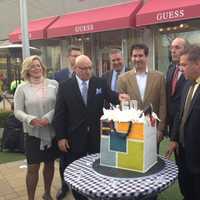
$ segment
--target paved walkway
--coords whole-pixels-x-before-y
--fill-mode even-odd
[[[26,188],[25,183],[26,168],[26,164],[24,160],[20,161],[12,162],[4,164],[0,164],[0,200],[27,200]],[[52,196],[54,200],[55,198],[56,192],[60,186],[60,182],[58,166],[58,162],[56,162],[55,168],[55,174],[52,187]],[[43,188],[42,165],[41,165],[39,182],[37,187],[35,200],[42,200]],[[64,199],[68,200],[74,200],[74,199],[70,193],[67,198]]]

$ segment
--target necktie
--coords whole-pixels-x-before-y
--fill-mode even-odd
[[[181,121],[180,130],[180,139],[179,139],[181,144],[184,146],[184,125],[186,121],[187,116],[191,103],[195,86],[195,82],[190,88],[188,92],[187,98],[186,99],[184,108]]]
[[[172,81],[172,86],[171,95],[173,96],[175,92],[176,86],[178,80],[178,76],[179,74],[180,68],[177,66],[174,72],[173,78]]]
[[[87,105],[87,90],[88,92],[87,82],[86,81],[82,81],[82,83],[81,94],[85,105]]]
[[[114,91],[117,91],[117,84],[118,78],[120,74],[120,72],[117,72],[116,75],[115,83],[114,87]]]

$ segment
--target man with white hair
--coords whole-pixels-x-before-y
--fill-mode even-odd
[[[75,75],[71,78],[61,83],[59,88],[53,123],[57,136],[59,149],[62,151],[65,158],[65,167],[66,167],[75,160],[80,158],[88,154],[96,153],[100,151],[100,118],[103,113],[103,109],[104,101],[105,100],[114,104],[118,104],[120,100],[127,100],[129,99],[128,95],[123,94],[119,94],[111,90],[107,85],[106,80],[92,76],[92,63],[89,57],[81,55],[76,58],[75,67]],[[74,191],[74,195],[76,199],[81,200],[87,199],[78,193]]]

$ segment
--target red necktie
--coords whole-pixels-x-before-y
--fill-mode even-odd
[[[175,92],[176,86],[178,79],[179,72],[180,70],[178,66],[177,66],[174,72],[173,78],[172,81],[172,86],[171,95],[173,96]]]

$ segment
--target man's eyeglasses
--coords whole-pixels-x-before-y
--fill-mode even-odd
[[[89,67],[77,67],[82,71],[87,71],[88,69],[88,71],[92,70],[92,66],[87,66]]]

